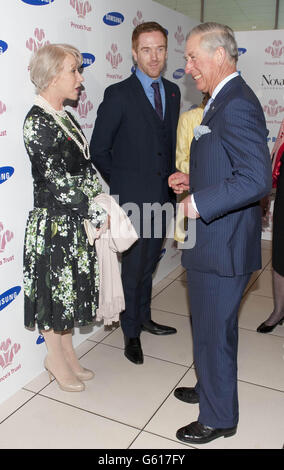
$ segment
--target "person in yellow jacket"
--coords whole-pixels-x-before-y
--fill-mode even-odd
[[[183,173],[189,173],[190,146],[194,135],[194,128],[199,125],[200,125],[203,117],[204,108],[209,98],[209,94],[205,94],[200,105],[181,114],[179,118],[177,130],[176,162],[176,166],[177,170]],[[178,211],[177,215],[175,235],[175,240],[182,243],[184,242],[185,233],[184,226],[186,222],[182,214]],[[184,197],[182,194],[181,199]]]

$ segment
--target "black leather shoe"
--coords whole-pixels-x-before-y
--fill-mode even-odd
[[[142,364],[144,361],[143,352],[141,346],[140,338],[138,337],[131,338],[125,337],[125,349],[124,354],[127,359],[136,364]]]
[[[284,321],[284,317],[281,318],[276,324],[272,325],[266,325],[266,323],[264,322],[257,328],[257,332],[264,333],[268,333],[272,331],[278,325],[282,325]]]
[[[143,323],[141,326],[142,331],[144,331],[157,335],[165,335],[174,334],[178,331],[176,329],[168,326],[158,324],[151,320],[148,321]]]
[[[176,389],[175,388],[174,395],[175,397],[184,402],[193,404],[195,403],[199,403],[199,396],[198,394],[193,387],[181,387]]]
[[[204,444],[209,442],[217,438],[222,437],[229,437],[234,435],[237,430],[237,426],[230,428],[223,428],[225,429],[217,428],[212,428],[204,425],[197,421],[179,429],[176,434],[176,437],[180,440],[184,442],[196,444]]]

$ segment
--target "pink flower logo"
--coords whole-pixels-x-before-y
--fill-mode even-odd
[[[36,52],[38,49],[47,44],[49,44],[49,41],[47,41],[43,42],[44,38],[45,38],[45,34],[43,30],[43,29],[36,28],[34,32],[34,34],[35,38],[30,38],[30,39],[26,41],[26,47],[33,52]]]
[[[6,244],[12,240],[14,236],[13,232],[9,231],[11,230],[5,230],[4,232],[4,227],[1,221],[0,224],[0,253],[4,252],[5,250]]]
[[[116,53],[118,49],[116,44],[112,44],[111,47],[111,51],[110,51],[106,54],[106,58],[110,63],[113,69],[117,69],[119,64],[123,61],[122,57],[120,53],[116,54]]]
[[[93,104],[88,100],[87,102],[87,96],[86,92],[82,92],[81,97],[80,95],[80,100],[76,108],[76,109],[78,113],[81,118],[86,118],[90,110],[91,111],[93,108]]]
[[[70,0],[70,4],[76,11],[79,18],[85,18],[86,14],[90,12],[92,9],[90,4],[89,1]]]
[[[280,58],[284,52],[284,46],[282,46],[282,41],[280,40],[274,40],[273,43],[273,45],[266,48],[265,51],[266,53],[271,54],[272,57],[275,58]]]
[[[133,23],[134,27],[135,27],[140,24],[144,22],[144,20],[142,18],[142,12],[138,10],[136,15],[138,15],[133,19]]]
[[[280,113],[284,111],[284,107],[283,107],[280,105],[278,105],[278,101],[276,100],[270,100],[268,104],[263,107],[263,111],[270,117],[274,117],[278,115],[278,113]]]
[[[6,112],[6,106],[1,100],[0,103],[0,114],[4,114],[2,113]]]
[[[177,27],[177,31],[174,36],[177,41],[177,42],[180,46],[184,40],[185,37],[184,36],[182,32],[182,28],[183,27],[179,26]]]
[[[4,369],[11,365],[13,361],[14,357],[19,351],[21,348],[20,344],[16,343],[15,342],[12,346],[12,342],[10,338],[9,338],[1,343],[0,344],[0,366]]]

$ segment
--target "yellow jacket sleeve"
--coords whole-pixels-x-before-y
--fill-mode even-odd
[[[184,173],[189,173],[189,166],[190,150],[191,142],[194,136],[193,129],[201,123],[203,114],[203,105],[196,108],[183,113],[180,116],[177,129],[177,136],[176,159],[176,169]]]
[[[187,174],[189,173],[190,146],[194,135],[194,128],[201,123],[203,115],[204,105],[198,107],[183,113],[180,116],[177,129],[176,165],[177,170]],[[177,213],[174,239],[179,242],[183,243],[185,238],[186,224],[186,220],[180,206]],[[180,196],[183,200],[184,193]]]

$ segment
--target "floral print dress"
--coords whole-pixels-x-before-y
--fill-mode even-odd
[[[33,328],[36,322],[39,329],[44,330],[52,328],[56,331],[62,331],[73,328],[75,322],[82,326],[92,323],[95,316],[98,303],[99,276],[97,256],[94,246],[89,245],[83,223],[85,218],[89,218],[88,209],[94,197],[103,191],[95,170],[90,161],[85,159],[78,145],[64,132],[51,115],[35,104],[27,114],[24,124],[24,140],[27,152],[30,158],[34,185],[34,208],[29,214],[26,229],[24,251],[24,269],[25,327]],[[97,209],[91,220],[98,228],[106,221],[107,213],[97,205]],[[64,119],[64,123],[74,133],[79,141],[80,137],[68,119]],[[72,121],[80,128],[72,115],[68,113]]]

